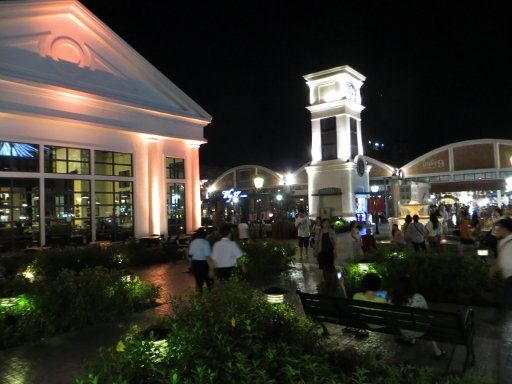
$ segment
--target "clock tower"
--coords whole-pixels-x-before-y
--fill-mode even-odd
[[[312,157],[311,165],[306,168],[308,176],[308,188],[309,210],[311,216],[331,217],[338,216],[353,220],[366,220],[366,206],[369,190],[369,170],[363,155],[363,148],[361,132],[361,113],[364,108],[361,102],[361,95],[360,90],[366,78],[361,74],[349,66],[345,65],[303,76],[309,88],[310,104],[307,108],[311,113],[312,139],[311,153]]]

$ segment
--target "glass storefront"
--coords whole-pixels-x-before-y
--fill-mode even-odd
[[[82,243],[91,240],[91,201],[90,184],[90,180],[79,180],[45,179],[45,218],[46,240],[48,244],[67,244],[71,242]]]
[[[95,183],[95,193],[96,199],[95,203],[96,225],[96,240],[102,240],[121,241],[133,236],[133,183],[130,181],[101,181],[97,180]]]
[[[181,183],[167,183],[167,205],[168,227],[168,236],[172,236],[177,234],[181,230],[186,231],[185,199],[185,185]]]
[[[180,158],[178,158],[166,157],[166,175],[167,179],[185,179],[185,172],[184,159]]]
[[[0,171],[21,172],[39,172],[39,149],[38,145],[32,144],[0,141]]]
[[[128,153],[124,153],[107,151],[103,151],[95,150],[95,173],[98,175],[114,176],[131,177],[133,173],[132,170],[132,154]]]
[[[34,179],[0,178],[0,250],[6,250],[15,247],[24,247],[39,242],[39,179]]]
[[[52,146],[44,146],[44,165],[46,173],[73,174],[82,174],[86,175],[90,173],[90,151],[86,149],[72,148]]]

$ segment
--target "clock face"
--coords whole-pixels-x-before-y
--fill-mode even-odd
[[[353,84],[349,83],[347,86],[347,98],[350,100],[355,102],[356,100],[356,90]]]
[[[364,176],[364,175],[366,168],[365,162],[363,158],[361,157],[359,157],[356,164],[357,168],[357,172],[360,177]]]

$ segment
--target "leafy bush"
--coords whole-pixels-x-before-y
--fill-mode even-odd
[[[338,218],[333,218],[331,222],[331,225],[336,233],[340,233],[347,232],[350,230],[350,223],[341,217],[336,217]]]
[[[12,252],[0,254],[0,274],[7,278],[14,275],[23,270],[30,264],[34,261],[35,257],[34,253],[25,252],[21,252]]]
[[[409,276],[415,284],[417,291],[424,295],[429,301],[473,305],[492,305],[497,301],[502,289],[503,283],[500,279],[490,278],[489,273],[490,265],[483,262],[475,257],[468,255],[461,255],[457,253],[443,253],[439,255],[428,253],[382,251],[372,253],[370,261],[367,265],[370,270],[378,273],[382,278],[384,288],[391,289],[402,276]],[[346,287],[349,293],[357,292],[360,288],[358,283],[366,271],[361,271],[360,264],[349,264],[345,269]]]
[[[253,280],[264,276],[275,275],[289,268],[296,250],[295,246],[288,243],[282,243],[271,241],[255,240],[257,241],[249,241],[240,245],[244,253],[242,261],[247,265],[247,275],[249,279]]]
[[[250,290],[246,284],[233,280],[219,285],[209,294],[200,295],[194,294],[187,298],[177,299],[173,302],[173,317],[166,318],[163,323],[169,330],[167,337],[161,340],[144,337],[142,332],[134,329],[114,347],[101,350],[99,362],[91,366],[84,378],[76,380],[76,384],[181,383],[185,384],[200,383],[324,383],[357,384],[376,383],[380,384],[393,383],[482,384],[491,382],[480,378],[468,380],[436,379],[429,370],[403,366],[388,366],[376,363],[368,356],[361,356],[352,350],[344,352],[329,352],[322,347],[322,339],[315,325],[304,317],[296,314],[289,305],[273,305],[266,302],[261,293]]]
[[[63,269],[78,272],[86,268],[103,267],[110,269],[121,269],[121,260],[113,247],[101,247],[97,245],[90,245],[83,247],[75,247],[53,248],[38,253],[33,266],[37,274],[51,279],[55,279]]]
[[[175,262],[178,257],[177,247],[174,245],[169,243],[165,243],[159,246],[153,247],[149,247],[141,243],[133,241],[127,243],[118,245],[112,245],[112,251],[124,264],[133,265],[147,265],[171,261]]]
[[[56,279],[52,280],[44,278],[37,280],[31,294],[18,297],[18,306],[2,306],[5,310],[0,311],[0,347],[4,347],[35,338],[45,336],[90,324],[112,320],[120,316],[152,305],[158,296],[158,288],[135,277],[131,278],[123,277],[122,271],[110,270],[103,267],[86,268],[78,272],[65,269],[60,272]]]

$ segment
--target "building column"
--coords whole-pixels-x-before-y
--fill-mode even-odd
[[[147,139],[148,163],[148,194],[149,200],[149,235],[155,234],[160,235],[161,233],[161,203],[160,182],[161,182],[160,152],[158,146],[158,139]]]
[[[199,149],[200,145],[195,143],[189,143],[188,172],[186,189],[188,189],[187,197],[189,201],[186,207],[187,209],[187,232],[192,232],[201,226],[201,206],[200,183]]]

